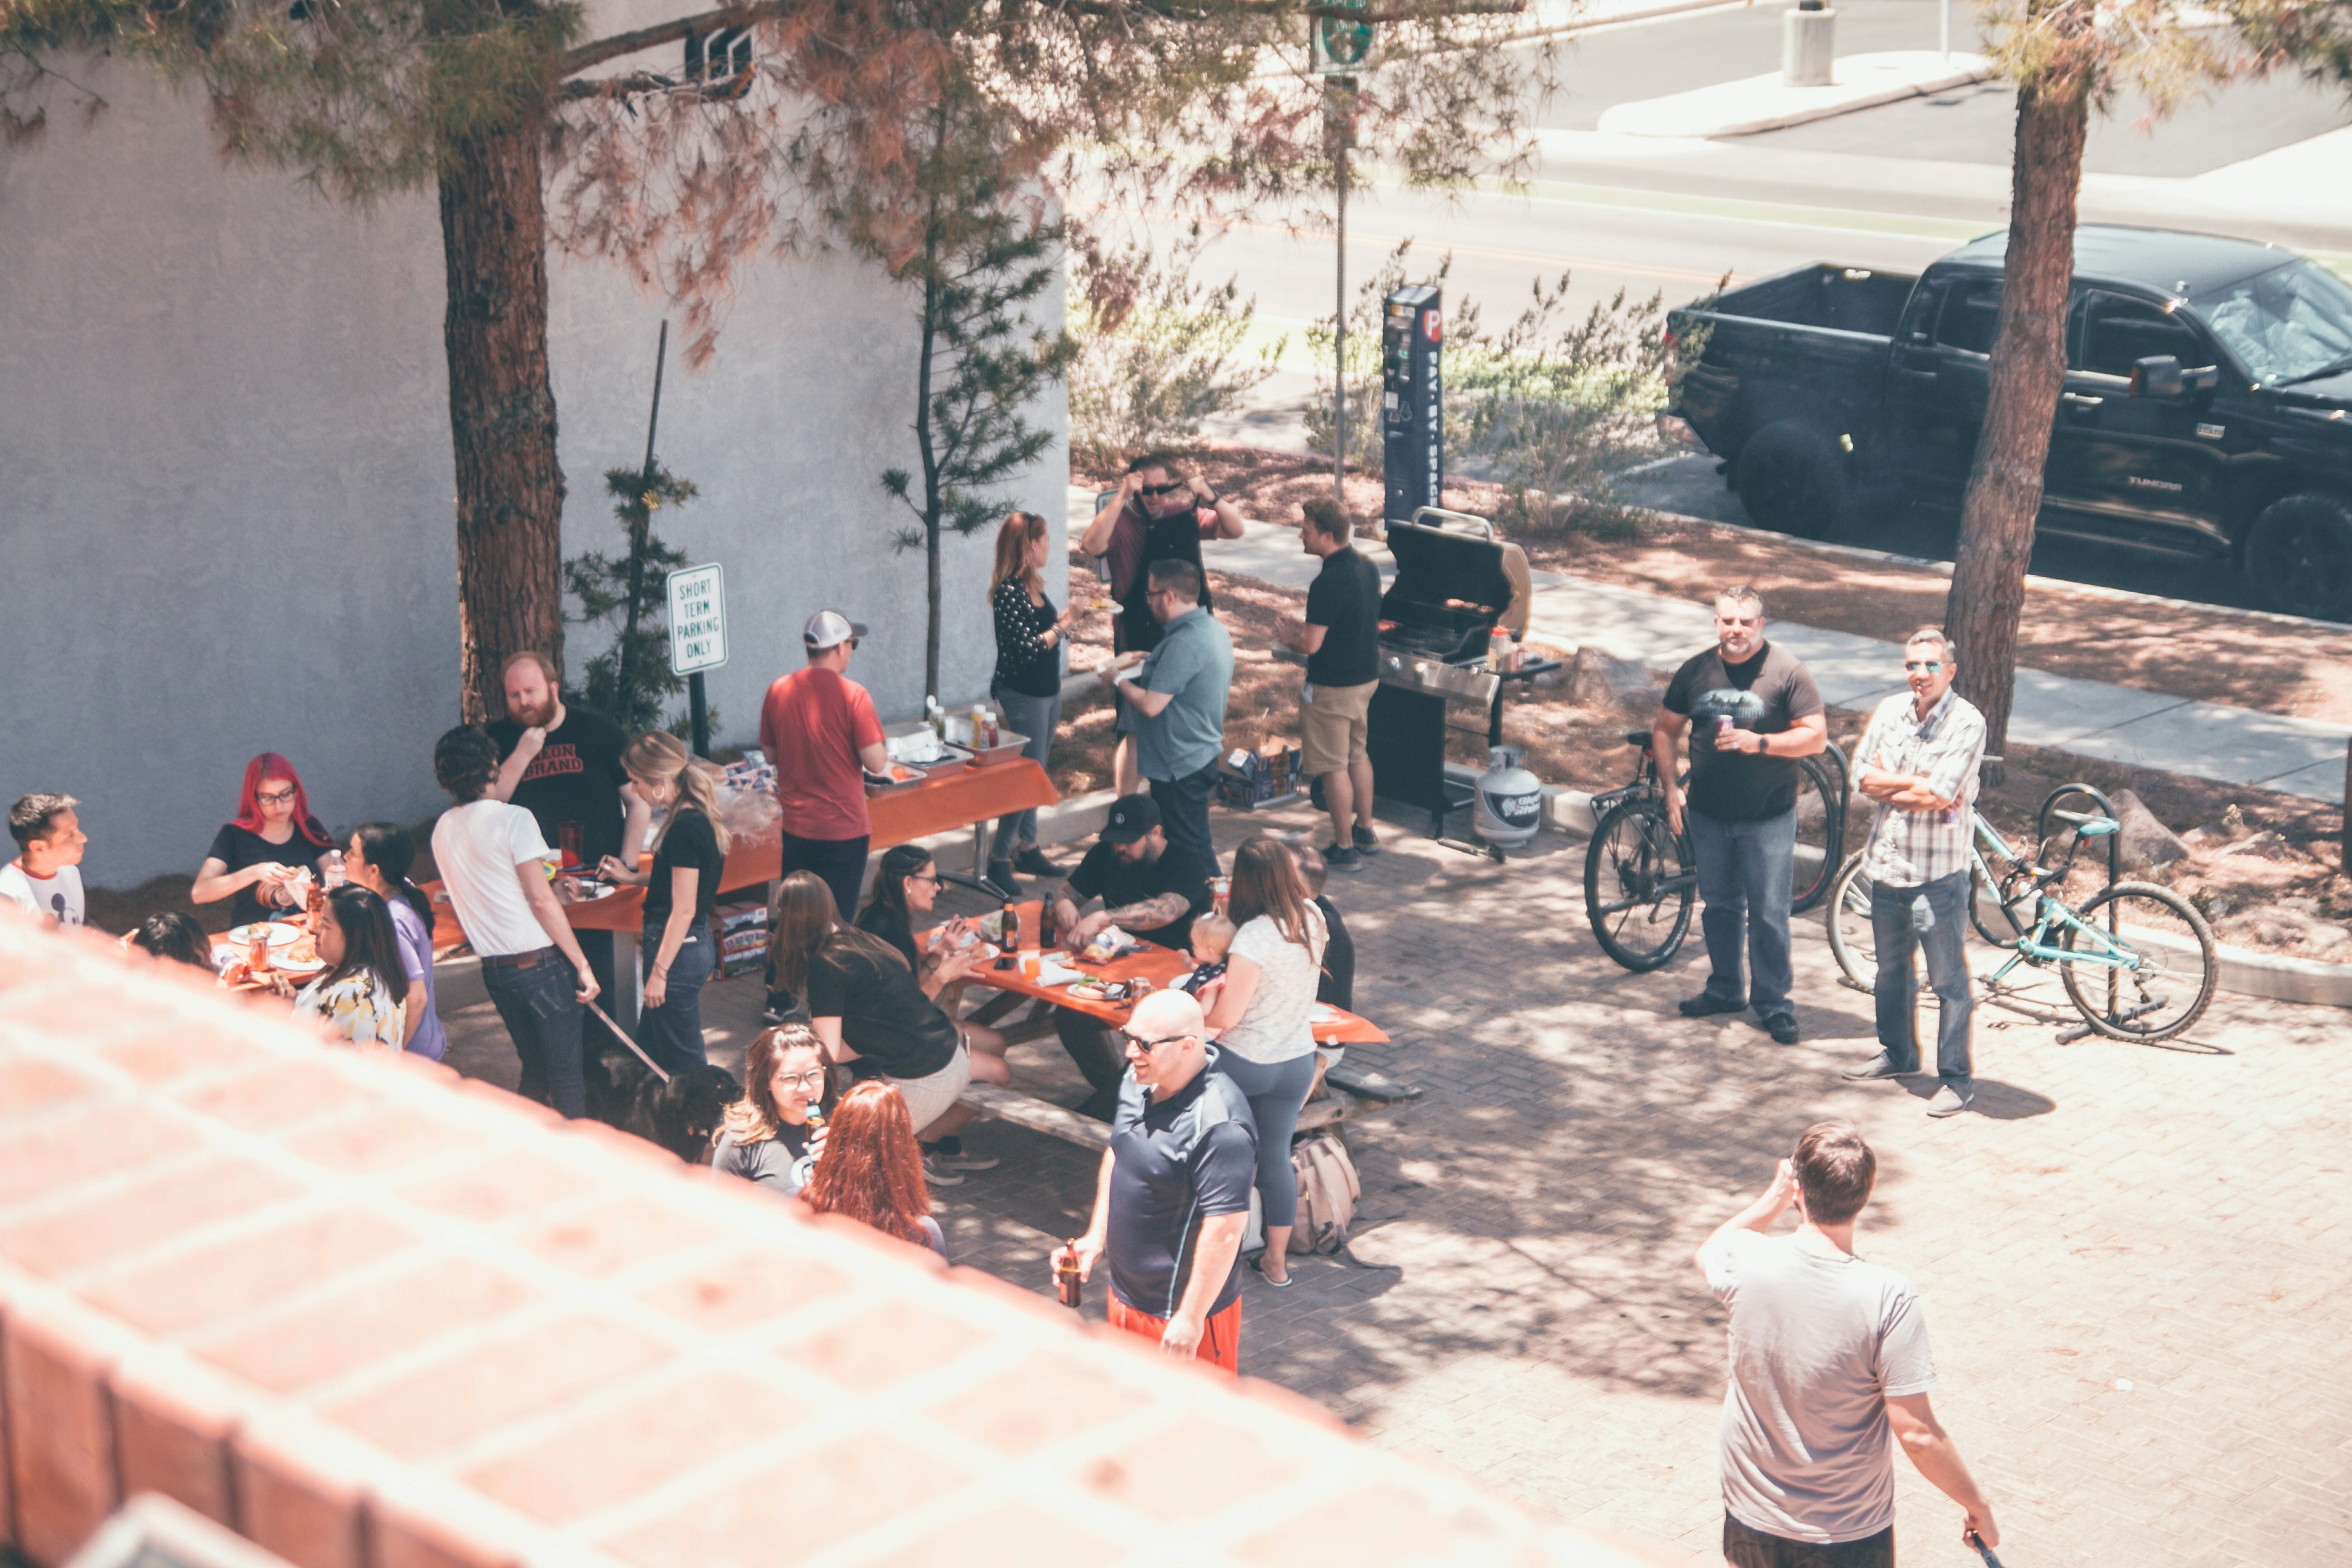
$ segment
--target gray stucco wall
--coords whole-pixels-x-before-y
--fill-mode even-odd
[[[0,661],[10,676],[0,738],[0,799],[52,788],[82,797],[91,883],[113,887],[194,868],[255,752],[283,751],[302,773],[315,809],[336,829],[373,816],[414,821],[437,807],[428,748],[457,713],[452,475],[441,339],[442,258],[430,200],[411,198],[363,217],[329,205],[280,174],[223,167],[195,97],[172,98],[130,69],[90,68],[110,107],[89,126],[61,114],[41,144],[0,151]],[[703,495],[657,525],[673,544],[727,567],[731,662],[709,680],[721,741],[750,741],[767,682],[802,661],[796,632],[807,614],[833,604],[875,627],[856,668],[888,719],[920,706],[923,558],[889,549],[901,513],[877,485],[883,468],[910,466],[914,342],[907,302],[877,275],[843,258],[758,268],[741,279],[711,368],[667,377],[659,456]],[[602,470],[642,459],[653,348],[663,307],[604,265],[552,258],[551,345],[567,499],[565,552],[617,543]],[[994,653],[983,592],[991,542],[985,536],[948,545],[943,697],[967,702],[985,690]],[[1055,520],[1057,581],[1066,463],[1061,446],[1009,499]],[[567,654],[575,669],[594,643],[575,627]],[[1065,428],[1059,394],[1041,416]]]

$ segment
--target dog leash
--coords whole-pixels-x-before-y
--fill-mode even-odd
[[[661,1068],[652,1059],[609,1015],[592,1000],[582,1004],[609,1028],[665,1084],[672,1081],[672,1075]]]
[[[1972,1529],[1964,1532],[1967,1542],[1978,1552],[1988,1568],[2003,1568],[2000,1560]]]

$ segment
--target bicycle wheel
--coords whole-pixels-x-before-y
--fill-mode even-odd
[[[1614,962],[1635,973],[1656,969],[1672,959],[1688,932],[1697,878],[1658,800],[1638,797],[1617,804],[1597,825],[1585,861],[1585,895],[1590,923],[1598,942]]]
[[[1843,759],[1830,747],[1822,753],[1800,759],[1800,777],[1795,809],[1795,840],[1791,913],[1806,912],[1822,902],[1843,861],[1844,773]]]
[[[1850,988],[1874,993],[1878,967],[1871,910],[1873,881],[1863,872],[1863,857],[1859,852],[1845,862],[1829,896],[1827,923],[1832,952]],[[1915,945],[1913,956],[1918,995],[1925,1005],[1938,1005],[1935,993],[1928,987],[1923,951]]]
[[[2169,1038],[2191,1027],[2209,1004],[2219,978],[2212,935],[2202,915],[2174,891],[2151,884],[2126,881],[2111,886],[2074,912],[2095,935],[2071,925],[2062,926],[2061,947],[2085,957],[2061,961],[2062,977],[2071,1000],[2092,1029],[2113,1039],[2149,1041]]]

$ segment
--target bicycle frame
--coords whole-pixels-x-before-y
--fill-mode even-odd
[[[2034,920],[2031,927],[2020,926],[2005,896],[2000,908],[2019,938],[2011,957],[1987,980],[1997,986],[2020,963],[2085,963],[2103,968],[2139,971],[2147,962],[2139,952],[2119,944],[2112,935],[2083,921],[2070,906],[2047,890],[2069,870],[2084,836],[2096,836],[2095,830],[2078,828],[2065,858],[2055,868],[2031,868],[2036,900]],[[1971,847],[1971,862],[1999,896],[2003,879],[1995,877],[1982,849],[1988,843],[2013,871],[2029,868],[1982,815],[1971,809],[1972,826],[1979,843]],[[2053,946],[2048,939],[2058,925],[2083,934],[2099,944],[2096,951]]]

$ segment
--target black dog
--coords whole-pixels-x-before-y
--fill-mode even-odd
[[[588,1040],[584,1072],[588,1111],[592,1118],[664,1147],[688,1163],[705,1163],[727,1105],[740,1096],[739,1083],[727,1070],[708,1064],[676,1072],[666,1084],[627,1045],[600,1029]]]

